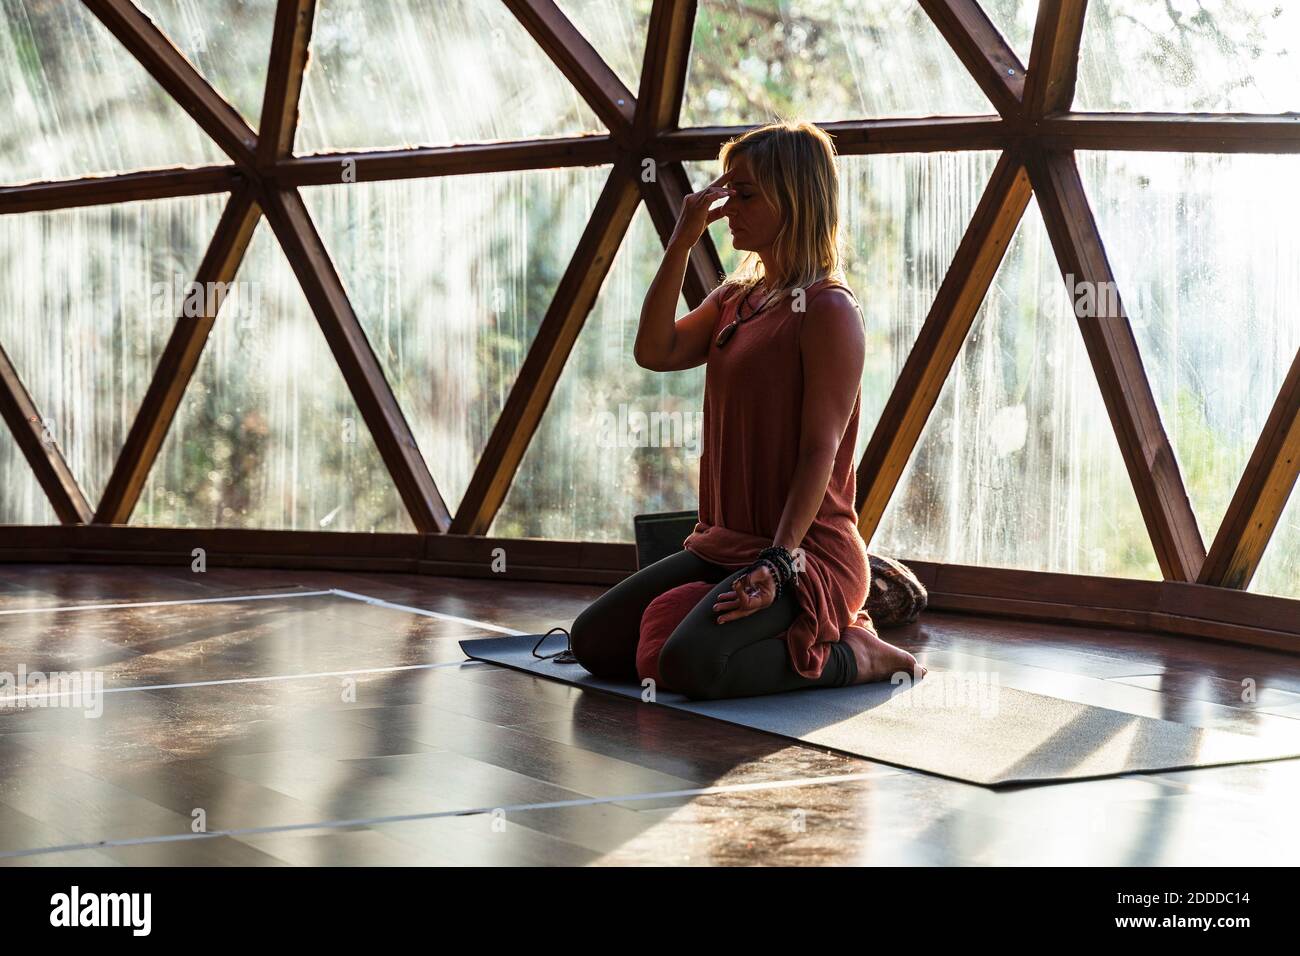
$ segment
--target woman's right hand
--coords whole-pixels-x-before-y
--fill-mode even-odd
[[[703,189],[686,196],[670,241],[683,244],[688,248],[692,248],[702,236],[708,225],[727,214],[727,202],[714,209],[708,208],[720,198],[731,199],[735,194],[735,190],[725,185],[734,174],[734,168],[725,172]]]
[[[776,587],[777,581],[768,563],[758,563],[751,569],[735,578],[729,591],[719,594],[712,609],[717,614],[716,623],[721,624],[748,616],[774,603],[777,595]]]

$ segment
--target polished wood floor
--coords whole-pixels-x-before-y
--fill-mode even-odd
[[[537,632],[568,625],[601,588],[405,576],[275,571],[0,565],[0,672],[103,672],[102,716],[38,695],[0,707],[0,865],[837,864],[1293,864],[1300,855],[1300,759],[996,791],[824,751],[696,716],[589,692],[463,659],[457,640],[507,630]],[[1300,657],[1156,635],[931,613],[914,626],[886,633],[931,664],[952,669],[996,669],[1003,684],[1139,714],[1258,735],[1294,733],[1300,718]],[[1254,681],[1255,700],[1242,701],[1243,681]]]

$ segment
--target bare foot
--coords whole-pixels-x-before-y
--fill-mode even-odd
[[[889,680],[897,673],[904,672],[913,680],[921,680],[929,669],[918,663],[914,655],[903,649],[884,641],[876,634],[863,628],[852,626],[844,629],[840,637],[853,651],[857,667],[857,677],[854,683],[858,684]]]

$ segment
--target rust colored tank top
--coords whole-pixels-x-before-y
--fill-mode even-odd
[[[803,386],[800,334],[808,306],[828,287],[852,291],[831,277],[811,285],[805,293],[805,311],[794,311],[792,295],[741,325],[723,349],[716,346],[717,333],[733,320],[742,295],[733,292],[723,305],[706,364],[698,521],[683,547],[702,558],[736,571],[756,560],[759,551],[771,545],[781,519],[795,471],[800,438]],[[865,607],[870,581],[866,546],[858,530],[854,504],[856,488],[856,442],[861,402],[861,386],[836,457],[824,499],[802,543],[805,567],[798,577],[800,614],[785,634],[791,665],[796,672],[813,679],[820,676],[832,644],[839,640],[841,629],[853,625],[875,630]]]

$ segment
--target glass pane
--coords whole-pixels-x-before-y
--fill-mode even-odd
[[[98,502],[180,310],[177,304],[196,272],[225,203],[226,196],[200,196],[0,217],[0,340],[92,505]]]
[[[580,334],[506,498],[488,533],[495,536],[632,542],[634,514],[697,508],[699,460],[701,451],[704,366],[671,373],[652,372],[636,366],[632,352],[641,307],[664,251],[647,212],[641,205]],[[679,297],[677,316],[689,310]]]
[[[860,458],[929,310],[998,159],[996,151],[966,151],[954,153],[852,155],[839,157],[841,236],[847,281],[857,296],[866,318],[868,341],[856,451]],[[727,271],[737,267],[743,254],[733,249],[726,220],[718,220],[708,227]],[[715,161],[686,163],[694,188],[701,188],[721,172]]]
[[[45,495],[7,426],[0,422],[0,524],[38,525],[59,523]]]
[[[276,0],[136,0],[137,5],[148,15],[219,93],[237,108],[249,124],[255,128],[259,124],[274,24]]]
[[[28,0],[0,0],[0,103],[4,103],[4,122],[0,124],[0,183],[69,178],[162,166],[223,162],[226,157],[80,2],[33,3]]]
[[[318,7],[303,91],[301,124],[296,144],[298,153],[350,148],[395,147],[507,140],[601,132],[603,128],[585,102],[500,0],[393,0],[384,4],[363,0],[322,0]]]
[[[265,220],[258,226],[237,280],[233,283],[132,518],[135,525],[358,531],[414,531],[413,526],[291,269]]]
[[[986,114],[995,111],[919,4],[889,0],[864,0],[849,12],[841,0],[805,0],[749,2],[742,0],[699,0],[681,126],[762,124],[781,117],[823,121],[904,116]]]
[[[1032,40],[1038,9],[1038,0],[979,0],[980,5],[1018,56],[1022,64],[1027,66],[1029,59]]]
[[[479,175],[310,188],[303,193],[370,341],[403,408],[448,507],[455,511],[609,173],[607,166]]]
[[[1277,113],[1300,108],[1300,5],[1272,0],[1092,0],[1087,7],[1074,109],[1089,111],[1136,111]]]
[[[878,552],[938,562],[1157,579],[1160,572],[1036,203],[1032,199],[871,545]]]
[[[639,87],[650,13],[654,0],[558,0],[558,6],[635,96]]]
[[[1079,164],[1125,307],[1133,324],[1145,367],[1207,546],[1215,535],[1300,342],[1300,240],[1294,225],[1300,215],[1300,197],[1292,187],[1300,173],[1300,157],[1280,155],[1151,153],[1079,151]]]
[[[1300,493],[1293,489],[1291,496],[1248,589],[1253,592],[1296,598],[1300,598]]]

